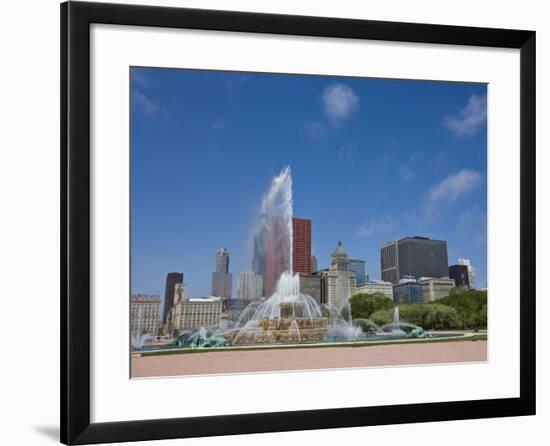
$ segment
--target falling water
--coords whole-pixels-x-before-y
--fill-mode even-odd
[[[394,330],[399,330],[400,326],[399,315],[399,309],[396,305],[393,314],[393,319],[392,323],[393,323]]]
[[[260,215],[254,233],[254,253],[252,264],[255,272],[264,276],[264,292],[267,298],[274,292],[279,278],[286,271],[293,271],[293,227],[292,222],[293,212],[292,179],[290,167],[286,166],[272,181],[262,200]]]
[[[292,271],[292,266],[293,251],[292,253],[293,229],[292,223],[293,211],[292,178],[290,166],[285,166],[278,175],[274,177],[267,192],[263,197],[261,210],[262,214],[267,216],[268,225],[273,224],[273,219],[278,218],[282,219],[283,227],[286,230],[284,236],[288,242],[288,270]]]

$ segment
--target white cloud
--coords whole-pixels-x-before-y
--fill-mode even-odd
[[[144,115],[151,116],[155,115],[160,111],[160,106],[147,97],[144,93],[134,88],[132,97],[133,105],[139,109]]]
[[[226,120],[222,117],[219,117],[215,119],[213,124],[212,126],[214,130],[220,131],[224,129],[226,124],[225,121]]]
[[[359,107],[359,98],[355,92],[348,86],[340,83],[335,83],[325,88],[322,94],[322,98],[326,114],[333,123],[341,123],[350,117]]]
[[[356,233],[357,236],[364,237],[387,234],[397,228],[398,224],[396,220],[391,217],[383,217],[379,218],[374,218],[364,224],[360,226]]]
[[[460,197],[470,192],[481,185],[482,180],[480,172],[469,169],[464,169],[456,173],[449,175],[442,181],[430,189],[425,197],[424,210],[427,217],[432,216],[447,208]]]
[[[481,184],[481,176],[479,172],[469,169],[463,169],[457,173],[449,175],[445,179],[430,190],[428,194],[428,199],[431,201],[455,201],[460,196],[469,192],[476,187]]]
[[[459,137],[464,137],[473,136],[482,126],[485,123],[487,115],[487,99],[485,95],[480,96],[474,94],[469,97],[467,105],[456,114],[446,114],[444,118],[443,123],[449,130]]]

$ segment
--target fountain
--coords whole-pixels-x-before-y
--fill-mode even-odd
[[[251,316],[247,321],[239,317],[233,330],[227,330],[226,335],[233,345],[246,345],[284,343],[317,342],[322,341],[332,327],[333,319],[329,316],[324,316],[321,305],[316,302],[312,297],[299,292],[299,275],[287,271],[282,274],[278,282],[275,293],[268,299],[258,305],[253,313],[246,307],[240,315],[246,314]]]
[[[427,336],[424,330],[418,325],[406,322],[400,320],[399,313],[399,309],[397,305],[394,309],[392,322],[388,324],[382,325],[377,331],[377,333],[384,336],[388,336],[394,338],[412,338],[410,337],[419,338],[425,337]]]
[[[352,319],[350,303],[339,310],[319,303],[309,295],[300,293],[300,276],[293,273],[292,257],[293,233],[292,219],[293,213],[292,178],[290,168],[286,167],[272,181],[270,188],[263,198],[259,224],[255,232],[253,266],[256,272],[264,275],[265,291],[270,297],[265,300],[251,302],[240,314],[235,322],[226,326],[210,327],[202,327],[192,332],[188,331],[182,332],[176,340],[176,346],[194,348],[280,344],[296,344],[330,342],[354,342],[372,339],[381,339],[407,337],[411,331],[418,337],[422,336],[423,330],[415,325],[400,321],[398,308],[395,307],[392,323],[380,327],[368,319]]]

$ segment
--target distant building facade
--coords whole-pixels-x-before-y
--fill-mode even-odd
[[[422,286],[423,294],[423,299],[424,303],[432,302],[448,296],[451,290],[455,285],[454,279],[448,278],[419,278],[418,283]]]
[[[358,286],[363,284],[367,282],[366,271],[366,261],[359,259],[350,259],[350,269],[355,273],[356,277],[356,285]]]
[[[470,260],[471,259],[459,258],[457,263],[460,265],[463,265],[467,267],[468,271],[469,285],[470,289],[477,289],[477,277],[476,270],[472,265],[472,264]]]
[[[263,282],[263,276],[252,271],[244,271],[239,274],[239,277],[237,287],[237,299],[254,300],[262,298]]]
[[[393,284],[390,282],[376,281],[371,282],[366,282],[361,285],[358,285],[356,289],[356,293],[375,294],[381,294],[389,298],[389,299],[393,299]]]
[[[148,333],[152,335],[158,335],[161,325],[161,315],[160,310],[161,300],[159,295],[151,295],[137,294],[131,296],[130,303],[130,326],[132,335]]]
[[[321,303],[321,275],[317,273],[308,274],[300,273],[300,288],[299,286],[300,293],[308,295],[315,299],[319,303]]]
[[[300,273],[311,274],[313,270],[311,262],[312,258],[311,251],[312,237],[311,220],[302,218],[292,218],[293,235],[292,257],[293,273]]]
[[[449,268],[449,278],[454,280],[455,286],[467,289],[471,288],[470,287],[468,269],[466,265],[450,265]]]
[[[380,252],[381,256],[381,270],[382,280],[391,282],[395,285],[399,284],[399,280],[406,276],[423,277],[448,277],[448,264],[447,245],[446,241],[436,240],[432,240],[426,237],[414,236],[388,242],[382,245]]]
[[[348,304],[350,298],[356,294],[356,281],[355,274],[350,268],[349,258],[343,247],[341,242],[338,242],[337,248],[332,254],[331,265],[330,270],[326,270],[322,272],[322,279],[324,283],[322,286],[322,301],[331,307],[339,309]]]
[[[393,299],[395,304],[420,304],[424,303],[423,296],[423,290],[422,285],[418,284],[414,279],[409,280],[407,279],[401,279],[400,284],[393,286]]]
[[[232,283],[232,275],[229,271],[229,252],[224,247],[218,251],[216,258],[216,270],[213,274],[212,279],[212,295],[218,297],[229,298],[231,297]]]
[[[162,322],[166,324],[168,316],[173,306],[173,300],[175,291],[175,287],[177,283],[183,283],[184,278],[183,273],[176,272],[172,272],[167,274],[166,281],[164,298],[163,309],[163,313]]]
[[[174,329],[178,331],[183,330],[193,330],[202,327],[216,325],[220,323],[223,309],[223,303],[224,299],[220,297],[209,297],[207,298],[195,298],[187,300],[181,300],[175,305],[172,323]]]

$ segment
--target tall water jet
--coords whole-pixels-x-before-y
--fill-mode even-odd
[[[264,275],[264,294],[268,297],[272,295],[283,272],[288,271],[292,272],[293,229],[292,222],[293,212],[292,179],[290,167],[286,166],[272,181],[262,201],[260,217],[255,231],[253,268],[256,273]]]
[[[399,310],[398,306],[395,306],[393,314],[393,319],[392,321],[394,329],[395,330],[399,329],[399,322],[400,324],[399,317]]]

